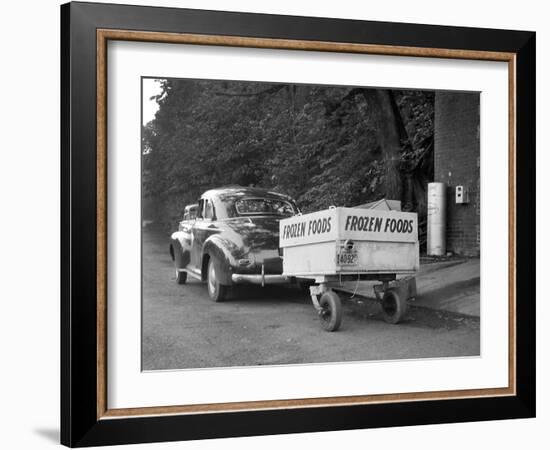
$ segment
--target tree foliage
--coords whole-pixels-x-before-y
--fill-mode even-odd
[[[413,177],[426,176],[433,137],[433,93],[424,91],[395,91],[345,87],[202,80],[169,79],[160,81],[162,91],[155,99],[159,105],[155,118],[143,127],[142,136],[143,171],[143,191],[156,207],[148,212],[152,219],[166,223],[179,219],[184,205],[195,202],[200,194],[207,189],[232,184],[260,186],[291,195],[304,213],[333,206],[352,206],[385,197],[404,199],[402,174],[411,173]],[[412,201],[410,209],[414,209],[418,202]]]

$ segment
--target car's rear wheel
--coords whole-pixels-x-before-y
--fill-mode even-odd
[[[219,280],[219,264],[215,258],[211,257],[208,263],[207,282],[207,287],[209,296],[213,301],[217,302],[221,302],[225,300],[227,296],[228,286],[221,284]]]

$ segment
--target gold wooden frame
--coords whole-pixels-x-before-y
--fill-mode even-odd
[[[506,396],[516,396],[516,196],[515,178],[516,174],[516,53],[361,44],[222,36],[102,29],[97,29],[97,36],[97,339],[97,419],[104,419],[133,416],[210,413],[279,409],[401,402]],[[189,405],[159,406],[117,409],[107,409],[107,296],[106,289],[107,269],[106,190],[107,174],[107,44],[109,40],[191,44],[259,48],[371,54],[398,56],[483,60],[507,62],[509,77],[509,144],[508,157],[509,189],[508,193],[509,219],[508,227],[509,265],[509,307],[508,328],[509,332],[508,353],[509,360],[508,387],[498,388],[440,391],[392,394],[275,400]]]

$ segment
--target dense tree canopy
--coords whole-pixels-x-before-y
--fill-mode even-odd
[[[172,222],[180,217],[185,204],[195,202],[200,194],[207,189],[230,184],[249,185],[265,187],[293,196],[302,210],[307,212],[326,208],[331,205],[352,206],[385,197],[401,199],[406,207],[423,213],[424,182],[433,170],[432,153],[434,92],[381,90],[363,88],[225,81],[170,79],[160,81],[161,93],[155,98],[159,105],[155,118],[143,128],[142,139],[144,195],[153,207],[146,212],[149,218],[165,223]]]

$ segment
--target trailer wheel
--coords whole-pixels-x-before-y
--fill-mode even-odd
[[[319,313],[320,318],[323,329],[330,332],[338,330],[341,324],[342,316],[342,305],[339,296],[333,291],[327,291],[322,294],[319,303],[322,309]]]
[[[407,308],[406,298],[400,296],[395,289],[387,289],[384,293],[381,304],[382,308],[382,312],[385,322],[392,324],[396,324],[400,322],[404,316],[406,312]]]

